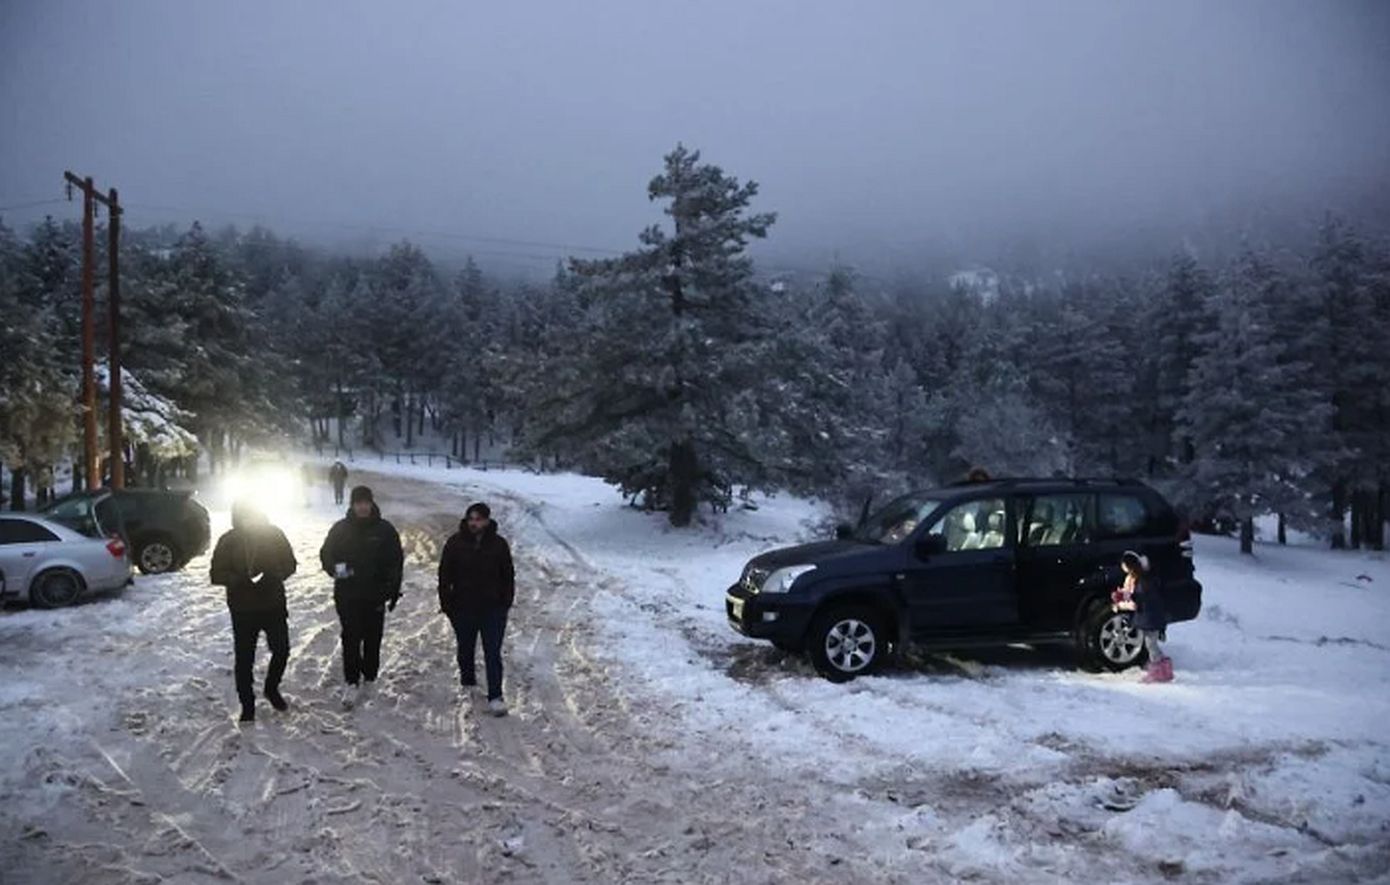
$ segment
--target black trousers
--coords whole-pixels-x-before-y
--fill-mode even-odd
[[[344,484],[334,483],[333,485],[335,500],[335,504],[340,505],[344,502]]]
[[[473,612],[461,610],[450,611],[448,615],[457,639],[457,660],[462,684],[472,684],[476,681],[475,656],[478,639],[481,634],[487,684],[487,695],[489,700],[502,698],[503,669],[502,648],[508,617],[508,608],[495,608],[487,610]]]
[[[277,689],[287,665],[289,654],[289,638],[286,613],[282,611],[263,612],[231,612],[235,655],[234,670],[237,693],[242,704],[249,705],[255,702],[253,675],[254,661],[260,633],[264,632],[271,655],[266,674],[265,687],[267,691]]]
[[[334,605],[341,622],[344,676],[347,684],[356,685],[362,677],[371,682],[377,678],[380,665],[380,649],[384,628],[385,602],[366,600],[336,599]]]

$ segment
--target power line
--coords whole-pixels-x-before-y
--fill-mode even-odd
[[[209,214],[231,218],[243,218],[257,221],[339,228],[366,232],[449,239],[530,248],[541,248],[565,251],[613,255],[623,254],[623,250],[613,248],[470,234],[458,232],[410,228],[392,225],[372,225],[330,220],[298,218],[261,213],[253,213],[204,207],[200,208],[136,203],[127,203],[129,207],[150,211],[192,214]]]
[[[624,255],[628,250],[588,245],[481,235],[450,231],[412,228],[394,225],[375,225],[320,219],[310,219],[264,213],[256,213],[226,209],[123,202],[122,209],[246,219],[266,224],[285,225],[304,225],[419,238],[429,238],[514,247],[521,249],[551,249],[551,253],[497,249],[469,249],[469,254],[481,257],[521,262],[549,263],[569,257],[574,253],[614,256]],[[756,265],[764,271],[819,276],[826,270],[780,263],[757,261]],[[856,271],[859,278],[884,284],[888,282],[872,274]],[[37,203],[59,202],[52,200]]]
[[[67,200],[60,198],[47,199],[37,200],[10,205],[0,206],[0,212],[17,211],[29,209],[47,205],[65,203]]]

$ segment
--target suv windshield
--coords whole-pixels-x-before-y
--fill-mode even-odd
[[[854,539],[865,543],[888,544],[898,543],[909,537],[922,521],[941,505],[942,499],[915,492],[896,499],[874,514],[854,533]]]

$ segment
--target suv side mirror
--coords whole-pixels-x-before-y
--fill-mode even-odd
[[[921,537],[917,542],[915,548],[918,557],[924,559],[947,551],[947,545],[946,536],[939,534],[928,534]]]
[[[836,540],[847,540],[853,537],[854,533],[854,529],[849,523],[842,523],[836,526],[835,533]]]

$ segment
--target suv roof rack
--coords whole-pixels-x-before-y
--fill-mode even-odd
[[[962,480],[949,484],[951,488],[978,486],[1013,487],[1031,485],[1113,486],[1143,485],[1142,481],[1129,477],[1002,477],[1002,478],[980,481]]]

